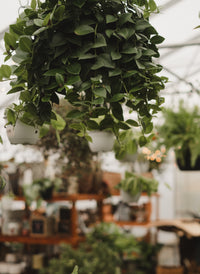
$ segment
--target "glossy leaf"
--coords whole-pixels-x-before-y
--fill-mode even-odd
[[[72,85],[80,81],[80,79],[81,81],[80,76],[76,75],[77,76],[72,76],[68,77],[66,84],[68,85]]]
[[[98,96],[106,98],[107,93],[105,88],[101,87],[93,89],[94,94]]]
[[[21,36],[19,40],[19,45],[20,49],[26,52],[31,52],[32,45],[32,41],[30,37],[26,36]]]
[[[77,27],[74,32],[76,35],[86,35],[94,32],[94,30],[91,26],[87,25],[81,25]]]
[[[165,40],[162,36],[156,35],[154,36],[150,39],[150,40],[152,44],[159,44],[161,43]]]
[[[106,23],[108,23],[106,24],[115,22],[119,19],[114,16],[109,14],[107,14],[106,17]]]
[[[102,34],[98,33],[97,35],[97,39],[96,37],[95,42],[93,46],[92,47],[92,48],[96,48],[103,47],[107,46],[106,40]]]
[[[0,68],[0,77],[1,79],[6,78],[10,78],[12,71],[11,72],[11,67],[7,65],[2,65]]]
[[[56,81],[57,83],[60,87],[64,85],[64,78],[62,74],[58,73],[55,74]]]
[[[17,45],[16,42],[16,37],[10,33],[7,33],[7,31],[4,35],[4,40],[7,46],[8,45],[11,49],[15,49]]]
[[[71,74],[78,75],[80,73],[81,69],[81,65],[78,63],[74,63],[69,65],[66,67],[67,72]]]
[[[112,77],[120,75],[122,72],[119,68],[118,68],[114,70],[110,70],[109,73],[109,77]]]

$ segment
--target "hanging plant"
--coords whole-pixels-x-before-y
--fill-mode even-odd
[[[9,32],[6,32],[4,37],[6,52],[5,62],[11,58],[16,63],[10,66],[3,64],[0,69],[0,79],[4,80],[11,78],[9,94],[18,92],[20,101],[24,111],[28,117],[35,117],[34,122],[40,125],[51,122],[56,117],[52,110],[53,103],[59,104],[59,99],[61,95],[70,103],[78,108],[67,115],[75,121],[71,126],[79,131],[79,135],[88,137],[87,130],[97,129],[99,125],[92,119],[103,115],[105,117],[100,126],[103,130],[109,128],[117,135],[121,129],[126,130],[133,126],[141,126],[143,134],[150,133],[153,127],[152,120],[153,115],[160,111],[160,106],[164,101],[159,95],[159,91],[164,88],[165,78],[157,75],[163,68],[152,60],[159,57],[157,45],[164,40],[149,22],[148,18],[149,12],[156,10],[155,1],[107,0],[49,0],[41,1],[32,0],[30,6],[24,8],[16,23],[10,25]],[[137,121],[133,119],[125,119],[123,105],[131,112],[136,112],[138,116]],[[139,7],[146,7],[145,12]]]

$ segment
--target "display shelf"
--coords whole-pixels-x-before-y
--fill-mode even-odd
[[[85,237],[82,236],[81,238],[80,236],[74,237],[61,235],[55,236],[38,237],[28,236],[14,236],[4,235],[0,235],[0,242],[17,242],[27,244],[46,245],[53,245],[62,243],[66,243],[70,244],[75,245],[79,242],[84,241]]]

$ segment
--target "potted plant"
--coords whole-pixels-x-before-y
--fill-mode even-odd
[[[51,274],[56,273],[60,274],[67,273],[71,273],[75,265],[78,265],[79,273],[85,274],[92,273],[100,273],[104,274],[117,273],[122,274],[123,260],[125,254],[130,256],[132,259],[136,258],[136,252],[140,253],[137,241],[134,236],[124,232],[116,225],[112,223],[101,223],[91,229],[93,230],[90,233],[86,235],[86,240],[82,243],[75,249],[68,245],[61,245],[60,256],[56,258],[52,258],[49,262],[48,266],[44,268],[39,272],[42,274]]]
[[[177,109],[173,108],[163,108],[163,116],[164,120],[162,124],[158,128],[158,136],[160,140],[160,143],[166,147],[167,151],[170,149],[174,149],[177,163],[179,168],[182,170],[200,170],[200,111],[198,106],[188,107],[184,105],[183,101],[180,101]]]
[[[125,174],[125,178],[121,180],[119,184],[116,187],[120,190],[120,194],[123,201],[127,203],[133,202],[137,202],[138,201],[140,197],[142,192],[146,192],[149,196],[158,190],[158,181],[153,178],[149,178],[142,175],[137,174],[133,172],[130,172],[126,171]]]
[[[34,200],[37,204],[37,208],[38,207],[40,206],[42,201],[45,200],[49,200],[53,197],[52,196],[54,190],[58,190],[61,184],[61,183],[60,179],[54,179],[52,180],[48,178],[43,178],[32,181],[32,184],[28,185],[27,184],[23,185],[23,193],[27,204],[30,205]]]
[[[115,140],[114,135],[111,129],[109,128],[105,128],[104,122],[105,116],[103,115],[96,118],[91,119],[93,130],[88,131],[88,134],[91,138],[88,143],[91,151],[94,152],[105,152],[110,151],[113,149],[114,141]]]
[[[157,44],[161,43],[165,39],[159,35],[148,19],[149,14],[157,9],[155,2],[144,1],[96,0],[74,0],[67,1],[50,0],[40,1],[32,0],[30,6],[26,6],[15,24],[11,24],[9,30],[4,36],[5,46],[5,62],[11,59],[16,63],[10,66],[3,63],[0,69],[0,80],[11,79],[11,88],[8,93],[19,93],[19,98],[25,114],[30,117],[37,116],[36,123],[40,125],[51,122],[52,118],[56,119],[52,109],[54,103],[59,103],[60,96],[64,97],[67,101],[78,108],[69,113],[70,118],[76,118],[73,127],[78,131],[80,136],[90,138],[87,134],[87,130],[94,129],[94,124],[91,119],[104,115],[104,129],[110,128],[117,136],[121,128],[126,129],[139,124],[132,118],[126,120],[124,116],[124,105],[131,112],[137,112],[139,123],[143,129],[143,133],[149,133],[152,129],[152,117],[160,110],[160,106],[163,102],[163,98],[159,96],[160,90],[164,88],[166,78],[157,75],[163,68],[153,60],[159,57]]]
[[[36,144],[39,139],[41,126],[39,126],[39,118],[37,114],[33,108],[32,111],[33,112],[31,115],[25,112],[23,102],[19,105],[18,105],[14,103],[12,105],[6,109],[5,113],[6,121],[6,132],[9,140],[11,144]],[[57,113],[53,112],[51,112],[55,115],[52,117],[52,123],[51,121],[52,127],[54,127],[57,131],[63,129],[65,125],[65,122]]]
[[[119,134],[118,139],[116,139],[114,145],[113,149],[115,154],[115,158],[121,161],[131,162],[135,161],[137,157],[138,143],[139,136],[138,132],[134,132],[133,129],[127,129],[129,130],[120,131]]]
[[[40,131],[41,135],[40,139],[37,143],[37,147],[42,151],[44,155],[47,160],[51,154],[56,153],[59,155],[57,161],[59,163],[60,169],[55,175],[63,179],[63,184],[67,186],[65,186],[65,192],[69,191],[69,186],[71,179],[75,178],[77,183],[77,192],[82,193],[98,193],[101,189],[101,177],[99,180],[98,178],[101,171],[100,165],[94,161],[93,154],[90,149],[88,141],[84,138],[80,137],[77,130],[71,127],[73,120],[66,116],[68,112],[77,109],[71,106],[66,100],[60,100],[60,105],[54,105],[53,110],[65,121],[65,125],[63,129],[59,131],[59,139],[56,128],[51,125],[46,125],[42,127]]]

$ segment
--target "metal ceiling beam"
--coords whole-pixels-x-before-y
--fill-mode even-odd
[[[196,42],[192,43],[183,43],[179,44],[165,45],[161,45],[160,44],[159,49],[173,49],[186,47],[195,46],[200,46],[200,42]]]
[[[169,69],[163,66],[163,69],[175,77],[180,81],[183,82],[191,87],[192,91],[194,91],[199,94],[200,92],[200,90],[195,87],[192,83],[188,81],[184,78],[181,77],[177,74]]]

